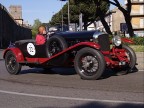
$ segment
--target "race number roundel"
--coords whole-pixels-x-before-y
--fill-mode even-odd
[[[32,43],[28,43],[27,46],[27,50],[30,55],[34,56],[36,53],[35,47]]]

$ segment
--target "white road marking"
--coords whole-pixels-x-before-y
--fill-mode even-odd
[[[34,94],[30,94],[24,93],[14,92],[8,91],[0,90],[0,93],[8,94],[22,96],[35,97],[42,98],[57,99],[67,100],[80,101],[85,101],[100,102],[115,103],[120,103],[135,104],[144,104],[144,102],[139,102],[125,101],[111,100],[101,100],[95,99],[81,98],[66,97],[54,96],[44,95]]]

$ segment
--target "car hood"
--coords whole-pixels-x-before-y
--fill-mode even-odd
[[[94,34],[97,33],[99,33],[99,31],[80,31],[76,32],[60,32],[53,35],[56,36],[61,36],[65,38],[66,39],[92,39]]]

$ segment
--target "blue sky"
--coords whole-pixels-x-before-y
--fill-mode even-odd
[[[61,6],[61,2],[58,0],[0,0],[0,3],[6,7],[8,9],[9,6],[12,5],[21,5],[22,7],[23,17],[24,21],[27,21],[32,25],[35,19],[40,19],[40,21],[42,21],[44,23],[50,22],[49,21],[54,13],[58,12],[60,10]],[[63,2],[64,5],[67,2]],[[123,3],[123,0],[119,0],[122,1]]]
[[[61,2],[58,0],[0,0],[0,3],[6,7],[8,9],[9,6],[12,5],[21,5],[22,7],[23,17],[24,21],[28,21],[31,24],[33,24],[34,20],[38,18],[39,19],[43,22],[47,22],[45,23],[49,22],[49,21],[54,13],[58,12],[60,10],[61,6]],[[67,2],[63,2],[63,4],[65,3]]]

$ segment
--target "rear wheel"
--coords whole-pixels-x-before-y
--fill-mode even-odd
[[[21,64],[18,63],[15,56],[12,51],[8,51],[6,54],[5,59],[5,65],[7,70],[10,74],[15,75],[19,74],[21,70]]]
[[[78,52],[76,55],[74,62],[74,66],[76,71],[81,77],[82,79],[91,80],[95,80],[100,78],[103,73],[105,69],[105,65],[106,65],[105,63],[104,56],[98,51],[92,48],[87,47],[85,48],[84,48],[79,51]]]

